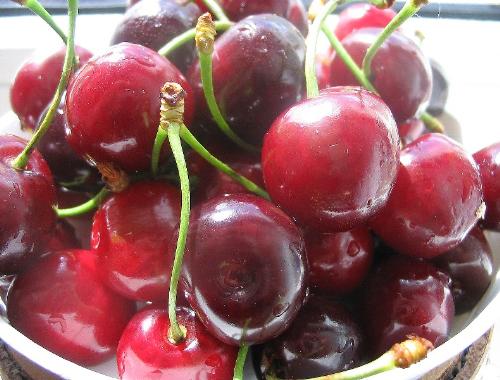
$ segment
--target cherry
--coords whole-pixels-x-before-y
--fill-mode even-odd
[[[422,120],[414,117],[398,125],[398,129],[400,138],[404,147],[417,139],[425,133],[426,133],[426,129],[425,125]]]
[[[305,298],[307,269],[304,243],[301,233],[288,216],[268,201],[249,194],[235,194],[211,199],[192,210],[181,279],[187,291],[189,302],[209,332],[224,342],[235,345],[244,342],[248,344],[259,343],[276,337],[288,327],[298,312]]]
[[[67,139],[73,149],[83,156],[94,162],[111,162],[128,171],[143,170],[149,169],[152,149],[160,117],[160,88],[168,81],[179,83],[187,91],[185,117],[186,123],[190,122],[193,112],[190,87],[180,72],[166,59],[146,47],[128,43],[121,43],[107,49],[105,53],[90,60],[73,78],[68,88],[66,97]]]
[[[15,77],[10,90],[10,100],[13,111],[19,116],[23,128],[30,129],[35,129],[40,116],[53,97],[61,75],[66,49],[64,46],[56,50],[49,50],[39,51],[22,64]],[[79,63],[83,64],[88,61],[92,54],[87,50],[79,46],[75,46],[76,52],[79,58]]]
[[[401,342],[409,335],[414,335],[427,339],[437,346],[443,343],[447,338],[454,315],[454,306],[450,288],[450,281],[447,275],[437,270],[429,263],[399,256],[394,256],[381,264],[369,278],[364,287],[363,303],[364,327],[375,354],[380,354],[388,350],[393,344]]]
[[[61,219],[57,221],[55,227],[47,241],[44,246],[43,252],[47,253],[70,249],[76,249],[81,248],[81,244],[76,235],[74,227],[66,221]]]
[[[97,260],[105,283],[118,293],[130,299],[149,301],[167,299],[173,257],[169,256],[168,248],[180,216],[180,192],[174,187],[164,182],[147,181],[134,184],[121,193],[115,194],[106,201],[95,214],[92,230],[92,248],[98,256]]]
[[[296,102],[302,95],[304,88],[304,76],[305,42],[299,32],[286,20],[278,16],[265,14],[248,17],[234,25],[216,41],[213,57],[213,83],[218,104],[232,130],[245,141],[259,146],[265,133],[275,118],[285,109]],[[195,93],[199,112],[198,124],[213,125],[204,97],[200,76],[200,68],[198,63],[192,67],[188,76]],[[213,126],[212,130],[217,131],[217,127]]]
[[[391,110],[396,121],[400,123],[414,116],[420,111],[424,109],[431,93],[432,79],[430,65],[420,49],[411,39],[398,32],[394,32],[382,45],[377,52],[372,62],[372,76],[371,81]],[[375,41],[382,30],[378,28],[366,28],[355,31],[342,40],[342,43],[357,64],[361,65],[366,52],[371,44]],[[339,57],[333,55],[330,67],[331,72],[330,81],[331,85],[358,85],[358,82],[347,67]]]
[[[117,361],[120,380],[132,379],[182,380],[189,379],[220,380],[232,378],[238,348],[224,344],[212,337],[198,320],[192,310],[185,308],[177,308],[177,315],[180,322],[186,329],[186,340],[178,344],[171,343],[167,338],[170,325],[167,312],[160,309],[151,309],[139,312],[128,324],[120,340],[117,352]]]
[[[355,367],[360,362],[364,340],[361,330],[344,307],[340,304],[328,298],[312,295],[301,310],[292,324],[283,335],[265,344],[262,353],[261,369],[264,374],[272,374],[282,379],[299,379],[323,376]]]
[[[323,90],[318,97],[305,100],[291,107],[276,120],[265,137],[262,155],[262,163],[265,185],[273,200],[300,223],[327,232],[348,230],[363,224],[386,203],[397,174],[399,151],[399,139],[396,125],[390,111],[380,98],[372,93],[358,87],[340,87]]]
[[[495,143],[477,152],[473,155],[474,159],[479,166],[484,194],[484,200],[486,204],[486,212],[484,220],[482,223],[485,228],[500,231],[500,143]]]
[[[174,37],[191,28],[195,27],[197,19],[201,14],[199,7],[195,4],[191,2],[180,2],[176,0],[145,0],[127,10],[122,20],[118,25],[113,35],[111,43],[116,44],[122,42],[130,42],[145,46],[153,50],[157,51]],[[194,59],[195,55],[195,47],[193,42],[176,50],[169,58],[181,71],[185,71]]]
[[[479,171],[471,156],[458,144],[446,136],[439,134],[428,134],[421,137],[402,150],[400,158],[401,163],[396,183],[387,204],[371,223],[374,230],[388,245],[400,253],[416,257],[431,258],[454,248],[461,242],[476,223],[481,215],[482,192]]]
[[[24,148],[27,142],[17,137],[8,135],[0,137],[0,213],[1,217],[0,228],[0,274],[13,274],[22,269],[40,251],[41,243],[53,229],[56,217],[52,207],[56,202],[56,193],[50,169],[38,151],[33,151],[25,171],[19,171],[11,167],[12,162]]]
[[[99,173],[78,155],[74,151],[70,146],[66,140],[65,133],[66,124],[64,107],[64,100],[58,108],[50,127],[37,144],[37,148],[48,164],[53,174],[56,181],[60,184],[77,190],[92,191],[97,189],[102,185],[99,179]],[[40,125],[46,112],[43,112],[37,125],[36,130]]]
[[[310,285],[317,290],[330,294],[339,295],[349,293],[358,287],[367,275],[372,263],[374,250],[372,238],[370,232],[365,228],[358,228],[350,231],[338,233],[318,233],[315,231],[306,233],[306,248],[308,260],[310,268]]]
[[[96,265],[96,257],[91,251],[75,250],[67,250],[45,255],[35,264],[17,277],[9,293],[7,309],[10,323],[26,336],[47,349],[67,359],[82,365],[95,365],[107,359],[113,355],[122,331],[133,314],[135,307],[133,303],[113,293],[99,281]]]
[[[452,280],[452,292],[456,309],[458,313],[470,310],[476,305],[485,292],[492,280],[493,272],[493,259],[491,249],[482,231],[479,227],[475,227],[467,236],[461,244],[452,250],[440,256],[433,261],[435,265],[450,276]]]

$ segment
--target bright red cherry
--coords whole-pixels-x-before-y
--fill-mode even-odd
[[[147,181],[133,184],[124,191],[113,195],[103,204],[95,214],[92,230],[92,248],[97,255],[100,271],[106,284],[121,295],[135,300],[152,301],[161,299],[166,301],[169,288],[170,275],[173,258],[168,250],[172,236],[176,231],[175,227],[179,223],[180,211],[180,194],[177,188],[165,182]]]
[[[147,379],[164,380],[185,380],[189,379],[218,380],[228,380],[232,378],[237,352],[237,348],[222,343],[209,334],[196,317],[192,310],[185,308],[177,308],[177,314],[179,321],[186,329],[186,340],[177,345],[170,342],[167,337],[170,325],[167,312],[160,309],[153,309],[142,311],[133,318],[126,328],[120,340],[117,352],[117,362],[120,379],[125,380]]]
[[[277,336],[289,326],[305,300],[307,267],[304,242],[300,231],[288,216],[270,202],[252,195],[235,194],[212,199],[192,210],[182,276],[190,303],[209,332],[224,342],[237,345],[242,341],[249,344],[261,343]]]
[[[377,355],[388,350],[393,344],[401,342],[409,335],[415,335],[427,339],[437,346],[446,341],[454,317],[454,304],[450,289],[450,281],[447,275],[435,269],[431,264],[414,259],[395,256],[381,264],[366,282],[363,305],[364,326],[372,347],[373,353]]]
[[[381,9],[371,4],[360,4],[352,4],[340,13],[340,14],[334,31],[339,40],[343,40],[348,35],[357,30],[365,28],[383,28],[388,25],[391,20],[395,17],[396,13],[391,8]]]
[[[215,95],[222,112],[235,133],[249,143],[260,145],[263,137],[275,118],[283,111],[301,98],[304,88],[304,73],[305,45],[304,38],[290,22],[275,15],[265,14],[247,17],[233,26],[216,41],[213,57],[213,79]],[[190,69],[189,80],[195,92],[197,102],[198,122],[210,126],[213,131],[219,130],[214,125],[206,104],[201,84],[199,63]]]
[[[135,310],[134,303],[123,298],[112,292],[101,283],[97,272],[95,256],[92,252],[80,250],[68,250],[49,254],[43,257],[35,264],[17,277],[9,294],[7,307],[9,320],[12,325],[26,336],[47,349],[67,359],[82,365],[94,365],[104,361],[113,355],[122,332]]]
[[[22,64],[15,77],[10,90],[10,98],[12,109],[19,117],[23,128],[30,129],[34,129],[40,116],[52,99],[60,79],[66,50],[65,46],[55,50],[49,50],[39,51]],[[77,46],[75,48],[81,65],[88,61],[92,55],[89,51],[81,47]]]
[[[482,223],[485,228],[500,231],[500,143],[495,143],[477,152],[473,156],[479,167],[484,194],[484,200],[486,204],[486,212],[484,220]]]
[[[398,129],[401,141],[404,147],[417,139],[421,136],[427,131],[425,125],[421,119],[417,118],[412,118],[402,123],[398,124]]]
[[[377,52],[372,62],[372,83],[391,110],[397,123],[403,122],[414,116],[425,107],[430,97],[432,85],[432,78],[430,64],[416,43],[399,32],[394,32],[384,43]],[[361,65],[366,52],[382,30],[374,27],[355,31],[342,40],[343,45],[357,63]],[[351,73],[347,67],[338,56],[334,55],[330,67],[330,84],[335,86],[340,85],[358,85],[359,83]]]
[[[37,150],[31,153],[26,169],[22,172],[12,168],[12,162],[28,143],[24,139],[9,135],[0,137],[0,213],[1,217],[0,226],[0,274],[10,274],[18,272],[33,258],[39,253],[42,243],[53,230],[55,224],[56,216],[52,207],[56,204],[56,193],[51,172],[47,164]]]
[[[373,241],[370,233],[367,228],[362,227],[350,231],[337,233],[318,233],[314,231],[309,231],[306,235],[306,249],[310,270],[310,286],[329,295],[340,295],[349,293],[358,287],[365,278],[371,266],[373,259]]]
[[[449,275],[452,280],[452,292],[455,303],[456,310],[458,313],[470,310],[476,305],[487,289],[492,280],[493,272],[493,259],[491,249],[482,231],[479,227],[475,227],[467,236],[461,244],[452,250],[440,256],[434,260],[434,264],[443,271]]]
[[[362,346],[364,342],[364,338],[359,327],[348,312],[342,305],[328,298],[312,295],[301,310],[292,324],[283,335],[265,344],[263,348],[263,354],[261,364],[261,371],[265,374],[272,374],[282,379],[301,379],[322,376],[350,369],[359,364],[362,356]]]
[[[399,143],[397,128],[390,111],[380,98],[372,93],[357,87],[340,87],[323,90],[318,97],[305,100],[291,107],[276,120],[266,135],[262,152],[262,166],[266,187],[274,201],[301,224],[323,231],[345,231],[363,224],[385,204],[395,181],[398,167]]]
[[[173,38],[191,28],[196,27],[196,22],[201,13],[199,7],[195,4],[189,1],[182,2],[175,0],[144,0],[127,10],[124,17],[115,30],[111,43],[116,44],[122,42],[129,42],[145,46],[153,50],[158,50]],[[194,42],[178,49],[168,57],[181,71],[185,71],[196,56]]]
[[[190,87],[178,69],[166,59],[155,52],[143,46],[127,43],[122,43],[111,47],[103,54],[92,59],[75,75],[69,85],[66,98],[67,140],[75,151],[93,162],[111,162],[128,171],[143,170],[149,169],[152,149],[160,118],[160,91],[165,82],[177,82],[187,91],[185,114],[186,124],[190,122],[193,112],[191,93]]]
[[[371,223],[374,230],[388,245],[400,253],[416,257],[431,258],[454,248],[463,240],[482,215],[482,192],[479,171],[471,156],[457,143],[442,134],[428,134],[421,137],[402,150],[400,158],[401,163],[396,183],[387,204]]]

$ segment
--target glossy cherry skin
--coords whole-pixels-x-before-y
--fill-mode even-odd
[[[51,232],[55,224],[56,216],[52,207],[56,202],[56,194],[52,176],[49,167],[38,151],[34,150],[29,158],[26,170],[19,171],[11,167],[11,163],[24,148],[27,142],[19,137],[7,135],[0,137],[0,263],[0,274],[13,274],[20,270],[39,253],[42,243]]]
[[[354,4],[349,6],[339,14],[339,18],[334,31],[338,39],[342,40],[354,31],[365,28],[383,28],[389,24],[396,14],[396,13],[392,8],[381,9],[371,4],[363,4]]]
[[[394,32],[384,43],[377,52],[372,62],[372,83],[391,110],[396,121],[400,123],[414,116],[425,107],[430,97],[432,85],[431,65],[418,46],[409,38],[398,32]],[[382,30],[378,28],[366,28],[355,31],[342,40],[343,45],[358,65],[361,65],[368,47],[373,43]],[[330,84],[335,86],[340,85],[358,85],[359,83],[351,73],[347,67],[338,56],[334,55],[330,65]]]
[[[224,380],[232,378],[237,352],[237,348],[223,343],[211,336],[197,318],[192,310],[185,308],[177,308],[177,315],[181,324],[187,329],[186,340],[177,345],[170,343],[167,337],[170,325],[167,311],[159,309],[153,309],[142,311],[131,320],[124,332],[120,341],[117,352],[117,362],[120,379],[125,380],[147,379],[170,380],[202,379],[207,380]]]
[[[122,42],[130,42],[145,46],[153,50],[157,51],[173,38],[187,30],[196,26],[197,19],[201,14],[199,7],[195,4],[191,2],[181,2],[174,0],[145,0],[127,10],[122,20],[118,25],[111,40],[111,44],[116,44]],[[176,65],[180,70],[184,72],[196,57],[194,41],[178,49],[168,57],[170,61]]]
[[[452,281],[452,292],[457,313],[465,312],[472,309],[484,294],[492,280],[493,272],[493,261],[492,252],[483,232],[479,227],[474,227],[461,244],[452,250],[440,256],[434,260],[434,264],[443,271],[449,275]]]
[[[468,153],[457,143],[442,134],[428,134],[421,137],[402,150],[400,160],[401,164],[395,186],[387,204],[371,223],[374,230],[387,244],[401,254],[429,259],[454,248],[463,240],[476,223],[481,215],[482,190],[478,167]]]
[[[39,117],[52,99],[60,79],[66,50],[65,46],[54,50],[46,50],[37,52],[22,64],[15,77],[10,90],[10,98],[12,109],[19,117],[23,128],[32,129],[36,127]],[[89,51],[81,47],[77,46],[75,48],[81,65],[88,61],[92,55]]]
[[[412,118],[402,123],[398,124],[398,129],[402,145],[405,146],[409,144],[414,141],[427,132],[425,125],[419,118]]]
[[[340,304],[328,298],[312,294],[288,330],[280,337],[265,344],[263,350],[263,357],[261,363],[261,369],[264,374],[273,374],[282,379],[299,379],[323,376],[355,367],[360,362],[364,340],[360,329],[346,309]]]
[[[305,236],[307,254],[310,270],[310,275],[309,279],[310,286],[316,290],[329,295],[340,295],[349,293],[358,287],[367,275],[373,261],[373,254],[374,250],[372,237],[367,228],[361,227],[350,231],[337,233],[318,233],[315,231],[309,231]]]
[[[363,224],[386,203],[397,174],[399,151],[399,139],[396,125],[390,111],[379,97],[363,89],[355,87],[340,87],[325,90],[317,97],[305,100],[291,107],[276,120],[266,135],[262,152],[262,165],[265,184],[273,200],[289,215],[295,218],[300,224],[326,232],[345,231]]]
[[[88,160],[96,162],[112,162],[127,171],[144,170],[149,169],[152,149],[160,119],[160,91],[165,82],[178,82],[186,92],[185,120],[189,125],[193,112],[190,87],[178,69],[166,59],[146,47],[128,43],[122,43],[109,48],[103,54],[92,59],[74,76],[67,90],[66,103],[66,115],[68,123],[66,131],[67,139],[73,149]]]
[[[484,194],[484,200],[486,204],[486,211],[484,219],[481,223],[485,228],[493,230],[500,231],[500,143],[495,143],[477,152],[473,156],[475,161],[479,167]]]
[[[363,302],[364,330],[369,338],[374,355],[378,355],[388,350],[393,344],[401,342],[409,335],[416,335],[429,340],[435,346],[442,344],[447,338],[454,317],[454,306],[449,277],[428,263],[414,259],[400,256],[394,256],[382,263],[369,278],[364,287]]]
[[[253,195],[235,194],[211,199],[192,210],[187,243],[183,266],[182,279],[191,305],[209,332],[224,342],[235,345],[243,341],[249,344],[261,343],[277,336],[287,328],[297,314],[305,299],[307,267],[304,241],[301,233],[288,216],[271,203]]]
[[[67,250],[45,255],[30,268],[18,276],[9,294],[7,307],[9,320],[12,325],[29,338],[50,351],[81,365],[94,365],[104,361],[113,355],[122,332],[135,310],[135,304],[119,296],[108,289],[100,280],[97,272],[95,256],[92,252],[80,250]]]
[[[249,143],[260,145],[263,137],[275,118],[284,110],[301,98],[304,88],[304,73],[305,45],[304,38],[290,22],[275,15],[264,14],[248,17],[240,21],[223,34],[216,42],[213,57],[213,76],[214,90],[218,104],[225,118],[235,133]],[[188,76],[196,96],[199,123],[211,126],[211,130],[218,131],[218,127],[214,125],[206,104],[201,84],[199,63],[192,67]]]
[[[179,222],[180,212],[180,194],[178,189],[168,183],[147,181],[133,184],[124,191],[113,195],[103,204],[95,214],[92,229],[92,249],[97,254],[100,271],[106,284],[117,293],[134,300],[152,301],[162,299],[166,301],[169,288],[170,275],[173,258],[168,250],[176,226]]]

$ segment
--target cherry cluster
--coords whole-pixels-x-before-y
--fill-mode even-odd
[[[256,372],[264,379],[306,379],[340,372],[338,379],[361,378],[363,370],[348,371],[384,353],[382,369],[368,365],[366,374],[398,366],[391,347],[412,335],[426,349],[445,343],[455,314],[473,309],[488,287],[494,274],[492,254],[483,229],[500,231],[500,142],[471,155],[444,133],[438,120],[426,111],[433,88],[430,61],[401,24],[421,8],[423,1],[409,0],[398,14],[384,0],[347,6],[333,27],[328,16],[341,1],[313,1],[308,13],[300,0],[133,0],[111,39],[111,46],[97,56],[73,43],[77,1],[69,0],[70,27],[67,35],[48,21],[65,42],[65,47],[25,61],[11,86],[11,104],[24,129],[35,131],[30,143],[14,135],[0,136],[0,274],[12,278],[6,301],[8,319],[15,328],[50,351],[83,366],[97,365],[115,355],[121,379],[241,379],[246,353],[251,346]],[[326,48],[316,49],[320,31],[331,42]]]

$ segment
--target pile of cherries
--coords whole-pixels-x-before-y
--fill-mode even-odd
[[[133,0],[104,53],[95,56],[83,47],[76,47],[77,65],[50,126],[21,170],[12,164],[28,142],[11,135],[0,137],[0,274],[12,279],[6,301],[8,321],[20,332],[52,352],[86,367],[98,364],[116,355],[121,379],[231,379],[244,348],[251,345],[255,367],[261,378],[298,379],[317,377],[354,368],[378,356],[413,334],[438,345],[447,340],[455,314],[473,309],[488,287],[494,273],[492,254],[483,229],[500,231],[500,142],[471,155],[445,134],[429,132],[420,119],[432,95],[432,67],[417,43],[400,27],[382,43],[372,60],[369,80],[377,92],[362,87],[340,54],[332,48],[313,52],[320,92],[310,91],[311,77],[305,74],[306,56],[315,46],[304,5],[298,0],[219,0],[217,5],[232,21],[216,40],[212,57],[212,81],[218,107],[233,132],[256,149],[244,150],[221,133],[206,102],[201,66],[193,38],[165,57],[156,52],[168,42],[197,25],[198,18],[217,3],[212,1]],[[159,92],[167,81],[183,86],[183,121],[195,137],[216,157],[270,195],[262,198],[206,161],[198,149],[185,151],[191,189],[191,210],[182,269],[174,267],[181,214],[181,193],[172,152],[167,145],[161,149],[159,175],[149,174],[162,103]],[[11,86],[11,104],[24,129],[36,130],[45,118],[60,78],[66,47],[24,62]],[[370,4],[349,5],[340,15],[333,32],[355,64],[362,66],[366,52],[397,15],[391,8],[380,9]],[[167,310],[169,288],[180,269],[176,317],[184,333],[183,340],[171,339],[172,317]]]

